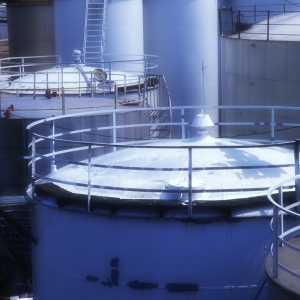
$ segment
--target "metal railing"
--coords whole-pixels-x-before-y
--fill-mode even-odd
[[[249,39],[250,37],[260,39],[270,40],[286,36],[298,39],[300,38],[299,30],[300,24],[292,24],[281,22],[277,24],[275,17],[284,14],[289,14],[292,16],[300,13],[300,5],[296,4],[293,5],[289,4],[284,4],[280,5],[257,5],[246,7],[235,8],[231,7],[219,9],[219,35],[226,36],[234,35],[239,39]],[[281,29],[281,32],[272,31],[270,27],[275,26]],[[258,30],[252,29],[248,31],[254,24]]]
[[[87,196],[87,210],[90,211],[91,195],[93,189],[124,191],[134,192],[146,194],[152,193],[161,193],[167,191],[159,185],[155,188],[149,188],[145,189],[135,187],[105,186],[94,184],[92,182],[91,168],[130,170],[161,172],[184,172],[188,181],[188,186],[186,189],[176,190],[169,189],[168,192],[173,193],[188,194],[188,199],[187,203],[188,211],[188,217],[193,217],[193,208],[192,193],[226,193],[242,191],[250,192],[259,191],[263,192],[268,190],[269,186],[256,188],[239,187],[232,189],[201,189],[193,188],[192,184],[193,180],[193,172],[197,171],[218,170],[226,172],[231,169],[279,168],[286,167],[295,168],[295,164],[275,164],[277,165],[261,164],[254,166],[206,167],[194,165],[192,158],[195,150],[204,149],[213,149],[232,148],[236,149],[247,148],[262,148],[294,145],[296,154],[298,143],[293,142],[275,143],[274,141],[264,144],[237,145],[231,146],[195,146],[189,145],[183,146],[161,145],[153,143],[153,140],[149,140],[149,136],[150,128],[153,124],[147,122],[136,124],[117,124],[118,115],[131,112],[145,113],[143,120],[148,120],[145,117],[152,108],[139,108],[141,109],[105,111],[97,112],[94,114],[110,115],[111,123],[102,127],[92,128],[86,128],[63,130],[55,124],[61,119],[83,117],[92,113],[70,115],[58,117],[50,118],[33,123],[26,128],[29,130],[38,129],[37,125],[41,125],[50,124],[51,134],[47,136],[35,133],[32,133],[32,140],[29,145],[31,149],[31,160],[29,164],[31,168],[32,188],[32,195],[35,196],[35,184],[38,179],[61,183],[67,185],[74,185],[85,189]],[[168,149],[170,156],[172,151],[180,149],[186,151],[186,157],[180,158],[188,162],[188,167],[183,167],[178,166],[178,162],[174,162],[174,167],[149,168],[120,165],[99,164],[93,163],[92,158],[110,152],[125,148],[144,149]],[[37,172],[36,164],[43,161],[50,162],[51,166],[51,172],[56,170],[57,166],[62,167],[71,164],[86,167],[87,179],[80,182],[75,182],[68,180],[59,180],[49,176],[49,169],[43,168],[44,174]],[[155,124],[158,125],[179,126],[182,130],[182,138],[185,139],[185,134],[188,123],[184,120],[184,116],[187,110],[191,109],[196,110],[200,110],[204,107],[169,107],[165,108],[157,108],[157,110],[181,110],[181,120],[175,120],[169,123]],[[141,128],[145,136],[136,138],[135,133],[130,141],[123,142],[122,137],[117,134],[119,130],[125,130]],[[87,134],[95,136],[103,136],[99,132],[109,132],[109,136],[104,136],[111,141],[107,142],[77,140],[73,137],[79,134]],[[250,122],[243,123],[239,122],[231,122],[227,123],[215,123],[215,125],[223,126],[230,125],[242,125],[250,126]],[[43,150],[45,146],[45,142],[50,145],[47,152],[42,154],[38,148],[39,143],[43,143]],[[84,153],[78,161],[67,155],[79,152]],[[258,125],[266,126],[275,126],[275,123],[270,123],[262,122]],[[219,110],[223,108],[228,110],[228,107],[206,107],[206,111],[212,108]],[[59,128],[60,132],[56,134],[56,128]],[[268,109],[275,110],[275,108],[270,107]],[[62,143],[63,147],[57,146]],[[257,125],[254,121],[252,125]],[[66,139],[67,135],[71,138]],[[262,107],[256,107],[258,110]]]
[[[150,55],[123,55],[119,57],[115,55],[105,55],[105,61],[101,62],[89,62],[88,64],[74,63],[62,63],[59,55],[54,56],[9,57],[0,59],[0,81],[2,77],[1,91],[7,93],[24,94],[36,96],[36,94],[44,94],[46,89],[56,92],[60,97],[63,88],[65,94],[89,94],[93,97],[95,93],[110,93],[114,92],[116,88],[123,88],[126,93],[132,86],[137,86],[141,89],[145,84],[146,77],[151,75],[149,72],[158,66],[150,61],[154,60],[158,56]],[[97,73],[98,69],[102,72],[104,77],[100,79]],[[74,67],[74,71],[70,70],[70,67]],[[85,66],[88,70],[84,70]]]
[[[295,176],[282,181],[269,189],[267,193],[267,196],[274,206],[273,213],[273,218],[271,222],[271,227],[273,230],[273,242],[271,247],[271,251],[273,263],[273,278],[279,278],[279,269],[280,269],[300,279],[300,272],[292,269],[283,262],[279,260],[279,251],[281,247],[287,247],[293,253],[300,253],[300,247],[292,243],[294,238],[300,235],[300,224],[289,229],[285,224],[285,219],[283,215],[295,217],[298,221],[300,218],[299,210],[300,202],[300,186],[299,163],[299,144],[300,140],[296,140],[294,148],[295,150]],[[295,188],[295,195],[293,203],[289,200],[285,205],[284,201],[283,194],[284,189],[290,188],[292,183]],[[277,194],[277,199],[273,198],[274,194]]]

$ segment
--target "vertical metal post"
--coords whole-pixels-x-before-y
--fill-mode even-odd
[[[254,23],[256,23],[256,5],[254,5]]]
[[[284,232],[283,223],[283,215],[281,212],[280,217],[278,220],[278,235],[280,235]],[[283,207],[283,189],[281,185],[278,189],[278,202],[281,207]],[[282,246],[281,242],[280,245],[281,246]]]
[[[47,71],[46,76],[46,80],[47,90],[49,87],[49,82],[48,75],[49,75]]]
[[[299,175],[299,144],[300,140],[295,140],[294,147],[294,151],[295,169],[295,174],[296,176]],[[300,181],[298,178],[295,180],[296,198],[296,202],[299,202],[300,200]],[[299,213],[300,209],[298,205],[297,208],[297,209]]]
[[[115,110],[112,114],[113,128],[113,135],[112,133],[113,141],[114,145],[116,142],[116,114]],[[113,147],[113,151],[116,151],[116,147]]]
[[[275,139],[275,111],[273,107],[271,110],[271,141],[274,141]]]
[[[223,28],[222,27],[222,12],[220,8],[218,11],[219,23],[219,27],[220,31],[219,35],[222,35]]]
[[[126,99],[127,92],[126,85],[126,74],[124,74],[124,98]]]
[[[279,210],[277,206],[275,206],[275,207],[273,210],[273,235],[274,233],[273,242],[273,278],[278,278],[278,245],[279,247],[278,238],[278,210]]]
[[[240,39],[240,28],[241,30],[240,23],[240,18],[241,14],[239,9],[238,14],[237,26],[238,28],[238,39]]]
[[[34,72],[34,100],[36,97],[36,72]]]
[[[138,79],[138,100],[140,100],[141,90],[141,86],[140,88],[141,83],[141,79],[139,74]]]
[[[109,79],[110,89],[110,93],[111,91],[111,64],[109,61]]]
[[[32,172],[31,176],[32,192],[32,198],[35,198],[35,137],[33,134],[32,139],[32,144],[31,149],[32,147],[31,162],[31,168]]]
[[[114,95],[115,101],[115,110],[117,108],[118,94],[118,87],[116,82],[115,87],[115,91]]]
[[[189,172],[188,177],[189,187],[188,198],[189,202],[188,213],[188,217],[191,218],[192,218],[192,148],[189,148]]]
[[[91,72],[91,97],[93,98],[94,97],[93,88],[93,72]]]
[[[270,20],[270,12],[268,9],[267,27],[267,40],[269,40],[269,34]]]
[[[184,121],[185,123],[184,114],[184,109],[185,108],[181,107],[181,115],[182,129],[182,139],[185,139],[185,126]]]
[[[62,114],[65,115],[65,94],[64,87],[62,87]]]
[[[87,211],[90,212],[91,193],[91,144],[89,144],[88,149],[88,196]]]
[[[81,98],[81,73],[80,72],[78,73],[79,77],[79,98]]]
[[[50,165],[51,169],[51,173],[57,171],[55,163],[55,154],[54,156],[55,150],[55,142],[54,140],[50,140],[50,150],[53,155],[52,154],[51,167]],[[54,138],[55,132],[55,122],[53,119],[51,122],[51,132],[52,138]]]

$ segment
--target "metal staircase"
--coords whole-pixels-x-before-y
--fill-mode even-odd
[[[103,61],[103,58],[105,46],[106,15],[107,0],[86,0],[85,26],[84,37],[84,62]]]
[[[32,242],[36,244],[37,242],[35,238],[33,238],[30,232],[31,226],[31,219],[30,214],[32,205],[36,203],[24,196],[0,196],[0,230],[1,236],[5,244],[16,260],[24,269],[31,276],[32,263],[31,256],[31,248]]]

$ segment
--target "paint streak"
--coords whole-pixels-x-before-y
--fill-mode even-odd
[[[135,280],[130,282],[126,285],[132,289],[143,290],[149,290],[156,289],[158,288],[158,284],[151,283],[145,282],[140,282],[137,280]]]
[[[197,284],[186,284],[170,283],[172,284],[167,284],[165,288],[170,292],[180,293],[183,292],[198,292],[199,290],[199,288]]]

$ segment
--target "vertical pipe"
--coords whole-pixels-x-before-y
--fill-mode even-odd
[[[188,213],[188,217],[191,218],[192,218],[192,148],[189,148],[189,170],[188,179],[189,187],[188,198],[189,202]]]
[[[47,71],[46,76],[46,81],[47,89],[49,89],[49,82],[48,75],[49,75]]]
[[[182,139],[185,139],[185,126],[184,121],[185,123],[184,114],[184,107],[181,107],[181,114],[182,128]]]
[[[89,144],[88,149],[88,196],[87,211],[90,212],[91,193],[91,144]]]
[[[267,26],[267,40],[269,40],[269,33],[270,19],[270,11],[268,10]]]
[[[254,5],[254,23],[256,23],[256,5]]]
[[[273,231],[274,235],[273,240],[273,278],[278,278],[278,238],[278,208],[276,205],[273,210]]]

